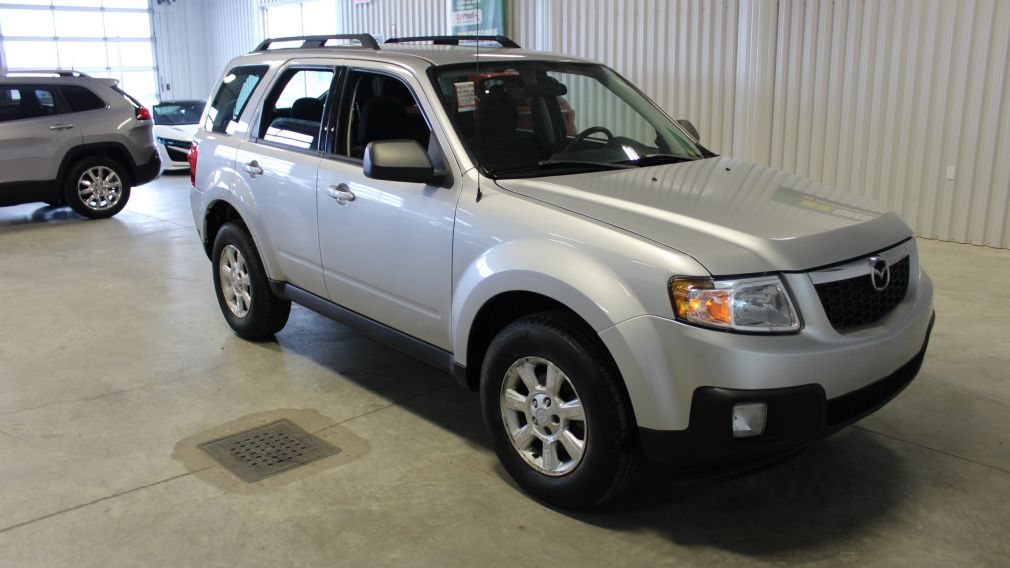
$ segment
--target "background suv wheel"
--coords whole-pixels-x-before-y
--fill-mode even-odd
[[[71,167],[65,180],[64,199],[71,208],[80,215],[94,219],[112,217],[124,208],[129,198],[131,189],[130,181],[123,166],[116,162],[103,157],[88,157],[80,160]]]
[[[252,239],[243,226],[235,221],[223,225],[216,235],[212,252],[213,276],[217,298],[223,315],[236,334],[245,339],[257,340],[271,337],[285,326],[290,313],[291,301],[276,296],[270,289],[265,269]]]
[[[641,460],[634,434],[633,418],[621,390],[617,373],[598,340],[574,317],[564,312],[544,312],[515,321],[498,334],[489,347],[482,370],[480,390],[484,420],[495,450],[508,473],[526,491],[543,501],[566,508],[586,508],[616,496],[632,482]]]

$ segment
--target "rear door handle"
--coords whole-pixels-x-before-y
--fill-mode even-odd
[[[74,128],[74,124],[54,124],[56,125],[49,126],[49,130],[53,131],[66,130]]]
[[[345,205],[349,202],[353,201],[357,198],[350,190],[349,185],[342,183],[335,186],[329,186],[326,190],[327,194],[334,199],[341,205]]]
[[[263,174],[264,170],[260,166],[256,160],[254,160],[244,165],[244,170],[249,174],[251,178],[255,178]]]

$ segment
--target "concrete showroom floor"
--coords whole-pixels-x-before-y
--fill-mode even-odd
[[[172,174],[135,190],[127,208],[110,221],[85,221],[67,210],[35,204],[0,209],[0,566],[603,566],[744,566],[786,563],[825,566],[1009,566],[1010,546],[1010,251],[920,240],[920,258],[936,283],[936,326],[922,372],[907,390],[880,412],[780,463],[743,476],[676,483],[658,466],[648,467],[640,483],[620,500],[591,513],[570,513],[545,507],[522,494],[504,473],[485,438],[476,395],[456,385],[452,378],[297,306],[276,341],[252,344],[235,337],[220,314],[212,291],[211,268],[198,241],[188,203],[189,177]],[[210,459],[197,444],[284,417],[341,449],[340,453],[255,483],[242,482]]]

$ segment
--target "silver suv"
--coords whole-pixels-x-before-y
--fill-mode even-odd
[[[686,470],[710,472],[772,460],[880,409],[913,380],[922,363],[933,320],[931,280],[919,266],[913,232],[898,218],[865,199],[770,168],[715,154],[699,144],[693,127],[673,120],[616,72],[590,60],[521,50],[505,37],[500,48],[467,47],[457,38],[406,38],[379,46],[370,35],[271,40],[231,63],[206,109],[190,155],[193,217],[210,259],[217,298],[227,323],[243,338],[263,338],[283,329],[292,301],[357,328],[450,373],[480,394],[486,429],[506,470],[529,494],[562,507],[587,507],[614,496],[631,481],[643,456]],[[352,37],[358,47],[327,47]]]
[[[67,204],[78,213],[89,218],[104,218],[113,216],[125,207],[132,187],[143,184],[158,176],[160,161],[154,144],[150,111],[118,87],[116,80],[94,78],[76,71],[55,71],[20,71],[0,74],[0,206],[42,201],[53,205]]]

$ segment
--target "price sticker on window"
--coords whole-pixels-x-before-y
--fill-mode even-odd
[[[475,87],[475,83],[471,81],[465,82],[454,83],[454,87],[456,98],[457,108],[457,112],[472,112],[476,110]]]

